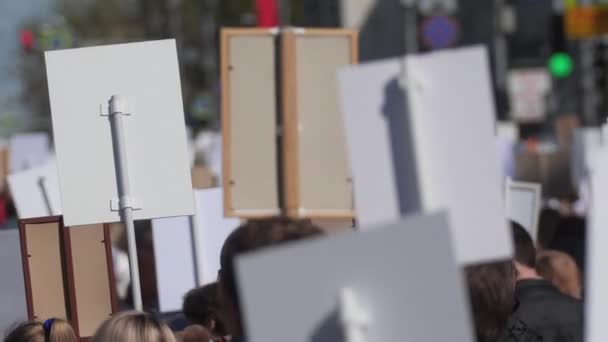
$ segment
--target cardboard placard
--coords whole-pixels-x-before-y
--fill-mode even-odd
[[[276,81],[275,37],[273,29],[223,29],[221,37],[221,76],[222,94],[223,184],[226,215],[242,217],[271,216],[280,213],[278,186],[277,117],[277,102],[276,95],[278,87]]]

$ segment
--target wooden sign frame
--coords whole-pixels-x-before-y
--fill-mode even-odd
[[[293,217],[322,218],[355,218],[354,208],[347,210],[322,210],[315,208],[304,208],[301,197],[300,152],[300,132],[302,128],[300,122],[301,113],[298,112],[298,101],[297,42],[298,36],[309,37],[347,37],[350,41],[350,64],[358,64],[358,34],[357,30],[341,29],[304,29],[294,28],[282,32],[280,48],[282,61],[281,65],[282,91],[281,97],[283,130],[282,141],[283,195],[286,214]],[[352,200],[352,178],[349,174],[344,181],[350,183]],[[335,114],[341,122],[341,112],[339,111]],[[346,166],[347,170],[351,169],[346,160]],[[343,153],[345,157],[347,153],[345,146]],[[336,98],[338,98],[338,91],[336,85]]]
[[[222,180],[224,195],[224,211],[226,216],[231,216],[245,218],[255,218],[271,216],[280,214],[280,202],[278,190],[274,188],[269,191],[274,192],[272,202],[276,202],[276,204],[263,209],[247,210],[235,208],[234,202],[233,189],[235,188],[234,173],[234,166],[232,161],[233,147],[232,139],[234,134],[232,127],[233,115],[231,105],[233,94],[230,74],[234,67],[231,64],[231,53],[230,40],[234,37],[265,37],[272,36],[274,40],[277,30],[256,28],[224,28],[221,32],[221,59],[220,63],[221,95],[222,139],[223,160],[222,162],[223,172]],[[278,183],[280,182],[278,171],[278,154],[275,143],[274,150],[270,153],[277,154],[269,157],[274,160],[274,180]],[[275,100],[273,118],[275,123],[278,112],[278,107]],[[280,91],[276,82],[276,66],[275,69],[275,85],[276,91]],[[274,136],[270,138],[276,139],[277,129],[275,124],[274,129]],[[273,176],[268,174],[263,176],[270,178]]]
[[[63,289],[65,300],[66,319],[70,322],[77,336],[83,341],[89,340],[92,335],[82,336],[80,330],[80,318],[77,300],[77,287],[74,266],[73,250],[71,241],[73,235],[71,230],[78,229],[89,229],[86,227],[64,227],[63,216],[51,216],[39,218],[18,220],[20,237],[22,259],[28,318],[30,320],[36,320],[45,319],[51,317],[37,317],[34,306],[34,300],[32,278],[29,259],[31,256],[28,250],[28,241],[27,226],[41,224],[57,224],[59,241],[58,251],[61,261],[61,270],[63,283]],[[109,224],[103,224],[103,240],[105,255],[105,261],[107,268],[109,296],[111,311],[110,316],[118,312],[118,307],[113,266],[112,256],[110,228]],[[53,272],[51,269],[46,271]]]

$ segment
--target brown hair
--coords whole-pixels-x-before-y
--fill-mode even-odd
[[[45,321],[45,323],[37,322],[26,322],[21,324],[16,327],[4,338],[4,342],[77,342],[78,340],[74,331],[70,324],[66,320],[56,318]]]
[[[580,278],[580,272],[573,258],[567,254],[559,251],[546,250],[539,253],[537,258],[536,267],[538,273],[544,278],[548,280],[556,286],[563,293],[578,299],[580,299],[582,294],[582,288]]]
[[[515,280],[515,270],[511,261],[506,261],[466,267],[466,275],[469,292],[471,307],[475,324],[475,328],[478,342],[494,342],[499,340],[506,332],[508,324],[509,318],[515,306],[514,294]]]
[[[188,320],[196,324],[201,325],[208,329],[213,335],[222,336],[226,334],[224,326],[220,316],[220,306],[218,294],[217,283],[215,282],[204,286],[190,290],[184,297],[182,308],[182,311]]]
[[[236,285],[234,267],[234,261],[237,255],[261,249],[267,247],[292,241],[300,240],[304,238],[323,234],[322,230],[309,220],[298,220],[285,217],[277,217],[273,218],[268,218],[251,220],[243,224],[230,234],[223,245],[220,258],[221,273],[221,284],[223,292],[232,298],[233,303],[239,307],[239,303]]]
[[[119,314],[105,321],[96,332],[92,339],[93,342],[176,342],[175,336],[166,324],[161,322],[149,314],[135,311],[127,311]]]

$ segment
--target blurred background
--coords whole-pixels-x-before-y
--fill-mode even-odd
[[[575,158],[574,133],[582,128],[598,129],[608,116],[608,1],[558,0],[1,0],[0,5],[0,140],[8,139],[17,134],[32,132],[51,132],[51,119],[43,51],[168,38],[175,38],[177,42],[186,122],[191,132],[191,144],[204,154],[193,158],[193,182],[196,189],[221,185],[221,141],[219,65],[219,34],[221,27],[266,27],[283,26],[356,28],[360,30],[360,62],[399,57],[406,53],[417,53],[478,44],[485,44],[490,55],[497,120],[497,136],[504,138],[504,145],[499,142],[505,175],[518,180],[542,183],[545,205],[565,216],[584,216],[586,203],[581,197],[579,181],[585,177],[572,174],[583,161]],[[147,306],[155,300],[153,256],[149,222],[139,222],[138,240],[144,283],[153,287],[143,289]],[[0,213],[0,226],[15,228],[15,213],[9,198],[7,213]],[[119,226],[113,236],[116,245],[125,250],[124,239]],[[577,252],[577,261],[582,268],[582,252]]]
[[[194,136],[203,131],[220,131],[218,65],[219,55],[219,31],[222,26],[257,26],[354,27],[360,29],[360,54],[362,62],[406,54],[477,44],[487,45],[490,56],[498,120],[507,124],[519,143],[515,152],[512,178],[544,183],[544,197],[573,198],[577,195],[568,173],[571,131],[580,126],[599,126],[608,116],[607,41],[604,37],[608,15],[603,1],[565,0],[22,0],[0,2],[0,136],[7,137],[15,133],[31,131],[51,131],[50,112],[44,66],[44,51],[104,44],[171,38],[177,39],[186,120]]]

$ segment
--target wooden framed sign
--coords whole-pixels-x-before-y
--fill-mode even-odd
[[[280,214],[277,138],[277,85],[275,43],[277,30],[267,29],[223,29],[221,36],[221,103],[223,142],[223,169],[224,211],[227,216],[252,217],[269,216]]]
[[[73,227],[65,227],[61,216],[46,217],[20,220],[19,225],[28,319],[41,321],[55,317],[69,320],[78,336],[82,339],[90,338],[102,322],[117,311],[117,304],[112,259],[110,230],[108,225],[101,224]]]
[[[358,35],[356,31],[341,29],[290,29],[281,33],[282,119],[284,129],[283,140],[283,193],[287,214],[296,217],[354,217],[351,173],[348,160],[338,92],[337,75],[338,68],[358,63]]]

